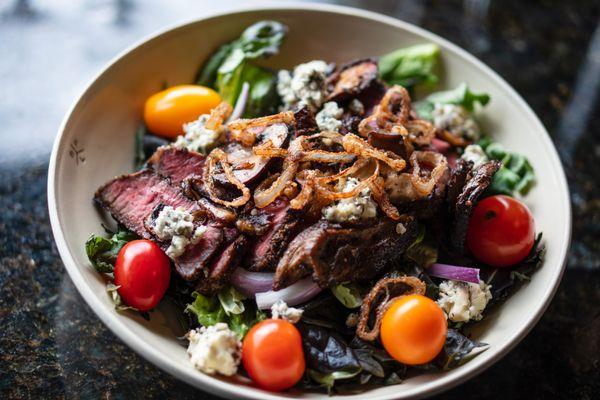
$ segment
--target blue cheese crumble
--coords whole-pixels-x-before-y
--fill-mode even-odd
[[[291,307],[288,306],[286,302],[282,300],[279,300],[273,304],[271,308],[272,318],[275,319],[283,319],[289,322],[294,324],[298,322],[301,318],[304,310]]]
[[[370,188],[364,188],[357,196],[337,201],[333,204],[322,209],[322,216],[329,221],[336,222],[342,222],[355,221],[373,218],[377,216],[377,204],[372,200]],[[349,192],[355,188],[360,182],[354,178],[350,178],[346,180],[343,192]]]
[[[433,121],[436,128],[446,130],[457,136],[464,137],[470,140],[477,141],[481,136],[479,127],[475,120],[470,115],[468,111],[463,106],[452,104],[444,104],[436,103],[432,112]]]
[[[211,150],[223,141],[223,136],[224,129],[215,130],[207,129],[205,126],[210,116],[209,114],[203,114],[196,120],[183,125],[184,135],[179,136],[173,145],[174,147],[198,152],[206,155]]]
[[[307,63],[297,65],[292,72],[285,70],[279,70],[278,75],[277,90],[283,102],[283,109],[288,110],[295,107],[300,108],[306,106],[315,112],[319,109],[325,100],[326,92],[325,80],[329,68],[327,62],[320,60],[315,60]]]
[[[339,107],[336,102],[328,102],[323,105],[322,110],[317,113],[315,118],[318,126],[321,131],[332,131],[337,132],[343,124],[341,120],[343,113],[343,109]]]
[[[473,169],[476,169],[488,161],[488,158],[485,152],[481,146],[474,144],[466,146],[463,153],[460,158],[473,163]]]
[[[231,376],[236,374],[241,358],[241,351],[242,345],[235,333],[231,331],[225,323],[218,323],[209,327],[202,327],[197,330],[192,330],[186,335],[189,342],[187,353],[193,366],[203,372],[209,374],[213,374],[217,373],[227,376]]]
[[[436,301],[442,309],[449,320],[455,322],[467,322],[471,320],[477,321],[482,319],[482,314],[489,301],[492,297],[491,290],[491,286],[482,281],[477,284],[448,280],[441,283],[439,287],[440,298]]]
[[[175,208],[166,205],[160,212],[154,221],[153,230],[160,240],[167,242],[171,241],[166,253],[169,257],[174,258],[182,255],[188,245],[197,243],[206,230],[206,227],[202,226],[194,228],[193,215],[181,207]]]

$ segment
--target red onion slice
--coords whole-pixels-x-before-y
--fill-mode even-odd
[[[235,105],[229,120],[230,121],[241,118],[245,110],[249,94],[250,85],[246,82],[244,82],[241,90],[236,101]]]
[[[293,284],[283,289],[276,291],[271,290],[263,293],[256,293],[256,302],[259,309],[270,309],[273,304],[279,300],[283,300],[288,306],[293,306],[304,303],[316,296],[322,289],[313,281],[311,277],[308,277]]]
[[[479,274],[480,270],[476,268],[464,267],[445,264],[435,263],[426,269],[426,273],[431,276],[446,279],[479,284],[480,280]]]
[[[433,138],[431,141],[431,147],[437,151],[438,152],[444,154],[450,150],[451,146],[451,144],[446,141],[437,138]]]
[[[242,293],[248,296],[252,296],[257,293],[269,291],[273,286],[274,273],[264,272],[251,272],[241,268],[236,268],[232,274],[231,279],[231,284]]]

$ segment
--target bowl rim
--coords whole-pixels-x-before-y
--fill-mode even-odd
[[[140,341],[113,312],[102,305],[84,279],[66,241],[58,214],[56,195],[56,173],[63,136],[75,110],[84,102],[90,91],[107,72],[128,55],[141,49],[145,44],[162,36],[200,22],[229,15],[257,11],[312,11],[334,13],[342,17],[349,16],[367,19],[415,34],[426,40],[442,45],[484,72],[523,109],[528,120],[532,121],[543,134],[541,138],[549,154],[553,172],[558,179],[561,200],[566,206],[563,211],[567,226],[561,238],[562,246],[558,256],[562,263],[552,276],[552,285],[545,289],[542,302],[504,346],[494,348],[494,355],[485,362],[477,362],[477,357],[459,369],[402,393],[370,394],[369,398],[378,399],[417,398],[433,395],[456,386],[477,375],[495,363],[516,346],[532,329],[546,310],[558,287],[565,269],[571,238],[572,225],[569,189],[561,161],[547,131],[537,116],[525,101],[500,75],[467,51],[438,35],[404,21],[378,13],[352,7],[329,4],[287,2],[283,4],[276,3],[228,7],[177,23],[169,25],[142,38],[119,53],[100,69],[79,94],[63,118],[53,145],[48,169],[47,196],[50,221],[57,248],[67,271],[80,294],[94,312],[111,331],[137,353],[174,377],[198,388],[220,396],[235,396],[247,398],[280,399],[285,397],[248,386],[227,382],[182,367],[171,358],[164,358],[159,351]]]

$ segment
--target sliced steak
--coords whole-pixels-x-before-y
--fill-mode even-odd
[[[131,231],[144,238],[151,239],[153,235],[145,228],[145,221],[159,205],[166,205],[175,207],[182,207],[191,213],[200,210],[197,204],[183,196],[180,189],[170,184],[168,180],[158,175],[151,170],[146,169],[136,173],[119,177],[99,188],[94,197],[95,202],[110,213],[114,219]]]
[[[328,287],[335,284],[347,281],[361,281],[371,279],[381,274],[392,260],[396,258],[406,250],[414,241],[417,235],[417,223],[412,217],[402,216],[400,222],[395,222],[388,220],[381,221],[372,226],[359,229],[345,228],[322,220],[301,232],[289,245],[277,266],[274,283],[274,290],[281,289],[295,282],[307,274],[312,273],[313,279],[322,287]]]
[[[378,68],[377,61],[370,58],[353,61],[344,65],[337,71],[332,74],[327,80],[327,84],[330,90],[329,94],[326,101],[344,102],[351,99],[356,98],[363,92],[372,86],[378,84]]]
[[[177,148],[166,147],[158,149],[147,162],[147,166],[152,169],[158,174],[169,179],[174,186],[180,186],[183,181],[188,178],[195,175],[202,176],[203,169],[206,157],[199,153]]]
[[[318,126],[316,122],[315,117],[313,113],[307,106],[301,108],[294,113],[294,123],[295,137],[315,133],[319,130]]]
[[[252,271],[259,271],[274,270],[277,263],[289,243],[297,232],[301,224],[300,213],[290,209],[288,200],[280,197],[268,206],[260,210],[252,217],[258,226],[262,228],[249,250],[246,267]]]
[[[220,250],[218,255],[207,269],[209,275],[199,278],[196,284],[196,290],[201,293],[207,295],[213,294],[225,286],[228,282],[230,276],[233,271],[239,264],[248,244],[248,240],[245,236],[241,235],[227,244]]]
[[[199,242],[188,247],[184,253],[174,261],[175,269],[183,279],[192,281],[197,279],[225,238],[224,230],[220,222],[212,219],[199,204],[185,197],[180,188],[171,184],[168,179],[161,176],[148,168],[139,172],[117,178],[103,186],[96,192],[95,201],[112,215],[114,219],[131,231],[144,238],[154,240],[165,250],[170,244],[159,241],[148,228],[149,219],[163,206],[181,207],[198,217],[197,224],[206,226],[206,230]]]
[[[473,209],[481,196],[492,182],[493,176],[501,166],[501,163],[497,161],[490,161],[471,171],[471,164],[469,164],[469,171],[466,176],[465,183],[458,194],[457,186],[461,183],[464,172],[463,167],[461,163],[457,164],[457,168],[451,179],[451,188],[449,189],[448,196],[450,210],[450,216],[452,221],[450,231],[450,246],[452,251],[462,254],[464,250],[464,245],[470,217]],[[456,200],[452,201],[455,195]]]

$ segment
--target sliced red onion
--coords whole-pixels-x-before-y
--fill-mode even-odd
[[[292,306],[304,303],[316,296],[322,289],[309,277],[297,282],[296,283],[278,291],[269,291],[256,294],[256,302],[259,309],[269,309],[273,304],[279,300],[286,301],[287,305]]]
[[[480,270],[476,268],[464,267],[445,264],[435,263],[425,270],[428,275],[440,278],[479,284],[480,280],[479,274]]]
[[[272,288],[274,273],[264,272],[251,272],[241,268],[236,268],[232,274],[231,279],[232,285],[241,292],[246,295],[251,296],[257,293],[269,291]]]
[[[249,94],[250,85],[246,82],[243,82],[242,88],[238,97],[231,115],[228,121],[233,121],[233,120],[241,118],[244,112],[246,107]]]

